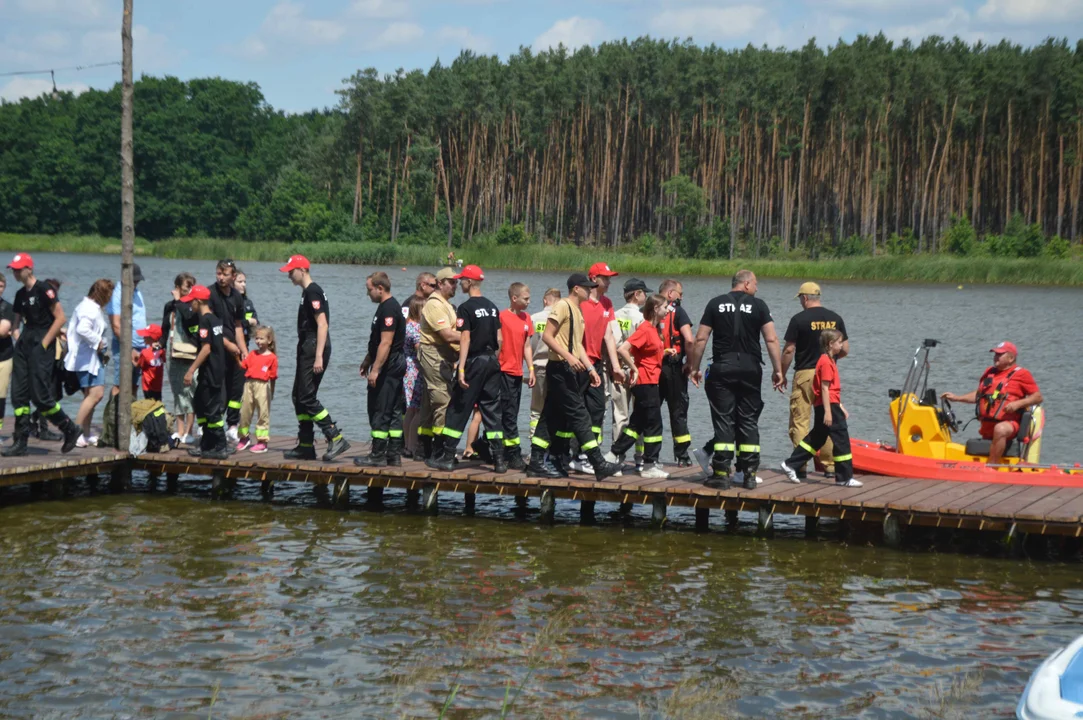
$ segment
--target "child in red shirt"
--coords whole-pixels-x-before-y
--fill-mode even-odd
[[[165,350],[161,344],[163,333],[161,326],[157,324],[152,324],[136,333],[146,340],[145,346],[137,358],[136,365],[141,371],[142,377],[141,381],[144,398],[161,401],[165,362]]]
[[[853,466],[847,424],[848,413],[841,403],[841,386],[836,360],[843,347],[842,333],[837,330],[829,329],[822,331],[820,338],[822,354],[816,365],[813,383],[814,427],[780,466],[790,482],[799,483],[795,468],[800,467],[814,457],[829,437],[833,442],[836,479],[836,484],[845,487],[862,487],[862,483],[853,478]]]
[[[248,449],[254,453],[266,453],[270,434],[270,410],[276,380],[278,376],[278,362],[275,353],[276,346],[274,330],[267,326],[261,326],[256,329],[254,336],[257,349],[247,355],[241,365],[245,371],[245,382],[240,419],[238,450]],[[254,415],[258,419],[254,433],[255,443],[250,439],[249,428]]]
[[[520,449],[520,439],[518,421],[524,377],[523,368],[524,358],[529,371],[527,386],[533,388],[536,381],[530,338],[534,335],[534,326],[531,318],[525,311],[530,302],[530,291],[527,285],[517,282],[509,286],[509,308],[500,312],[501,333],[502,339],[498,357],[501,373],[503,401],[501,414],[505,456],[509,469],[522,471],[525,465]]]
[[[618,347],[617,352],[625,364],[633,368],[630,380],[633,385],[632,393],[634,404],[629,423],[606,457],[609,462],[622,462],[624,456],[641,438],[643,446],[643,466],[639,473],[641,477],[659,479],[669,477],[658,461],[663,440],[663,431],[659,385],[663,357],[665,353],[659,326],[664,319],[667,302],[663,296],[656,294],[648,298],[642,310],[644,320],[627,340]]]

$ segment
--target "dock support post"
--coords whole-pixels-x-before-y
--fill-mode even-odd
[[[619,504],[618,513],[622,516],[626,516],[630,515],[634,507],[634,503],[630,502],[623,502]]]
[[[99,478],[98,474],[94,473],[90,473],[86,475],[86,482],[89,490],[92,494],[98,491],[99,482]]]
[[[131,483],[131,467],[126,462],[125,464],[116,466],[110,476],[110,492],[122,492],[128,489]]]
[[[515,503],[516,509],[521,511],[528,509],[528,496],[524,495],[516,495],[515,498]]]
[[[420,499],[420,491],[415,489],[408,489],[406,495],[405,505],[407,509],[415,510],[419,507]]]
[[[336,509],[346,509],[349,504],[349,493],[350,483],[347,478],[338,478],[334,480],[332,503]]]
[[[170,494],[174,494],[178,492],[179,482],[179,473],[166,473],[166,492]]]
[[[890,548],[897,549],[902,546],[903,536],[903,529],[899,522],[898,517],[888,512],[883,521],[883,539],[886,546]]]
[[[211,479],[211,494],[214,499],[224,499],[228,494],[229,490],[224,471],[217,470],[213,472]]]
[[[814,516],[805,516],[804,520],[805,524],[805,530],[806,536],[811,536],[816,533],[818,526],[819,518]]]
[[[48,497],[53,500],[59,500],[64,498],[65,494],[65,487],[63,479],[57,478],[46,481],[46,486]]]
[[[436,485],[425,487],[422,492],[423,508],[426,513],[435,515],[438,511],[438,490]]]
[[[261,497],[265,500],[270,500],[274,497],[275,485],[273,480],[262,480],[260,488]]]
[[[725,517],[726,525],[728,530],[736,530],[738,525],[738,511],[734,510],[725,510]]]
[[[707,531],[709,528],[709,519],[710,517],[709,508],[703,507],[697,507],[695,510],[695,526],[697,531]]]
[[[378,509],[383,507],[383,500],[384,488],[380,486],[369,486],[366,493],[366,505],[373,509]]]
[[[596,502],[592,500],[582,500],[580,506],[580,522],[584,524],[592,524],[595,520],[595,510]]]
[[[665,498],[658,497],[652,499],[652,524],[659,527],[663,526],[666,523],[667,509]]]
[[[473,514],[476,506],[476,493],[469,492],[464,494],[464,509],[467,514]]]
[[[758,517],[757,522],[759,532],[764,533],[769,533],[773,528],[773,508],[769,507],[766,505],[761,505],[757,510]]]
[[[540,500],[540,518],[541,522],[549,523],[554,520],[555,512],[555,498],[551,490],[543,490]]]

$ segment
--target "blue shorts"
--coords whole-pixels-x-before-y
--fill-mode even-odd
[[[76,371],[80,389],[88,389],[93,387],[104,386],[104,379],[101,373],[93,374],[86,371]]]

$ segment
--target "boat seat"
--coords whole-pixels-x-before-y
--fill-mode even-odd
[[[1022,446],[1027,442],[1033,415],[1032,411],[1028,410],[1021,415],[1020,428],[1016,436],[1007,445],[1003,457],[1019,458]],[[965,452],[970,455],[988,456],[991,448],[991,440],[975,438],[967,441],[965,447]]]

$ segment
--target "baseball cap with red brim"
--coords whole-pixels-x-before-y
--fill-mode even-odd
[[[210,291],[206,286],[200,285],[193,286],[188,294],[180,298],[180,302],[190,302],[194,300],[206,301],[210,299]]]
[[[989,351],[997,354],[1010,353],[1018,357],[1018,351],[1016,346],[1014,343],[1007,341],[1002,341],[995,346]]]
[[[600,277],[598,276],[612,277],[620,274],[610,268],[607,263],[599,262],[592,265],[588,273],[588,277]]]
[[[481,268],[476,265],[466,265],[459,274],[452,276],[456,279],[468,279],[478,281],[484,281],[484,274]]]
[[[154,340],[162,339],[163,334],[163,330],[161,326],[157,324],[152,324],[144,328],[137,331],[137,335]]]
[[[34,263],[30,254],[26,253],[18,253],[13,258],[11,262],[6,266],[9,268],[15,270],[26,268],[33,268]]]
[[[280,269],[281,272],[289,272],[295,269],[310,269],[310,262],[304,255],[292,255],[289,259],[286,265],[282,266]]]

